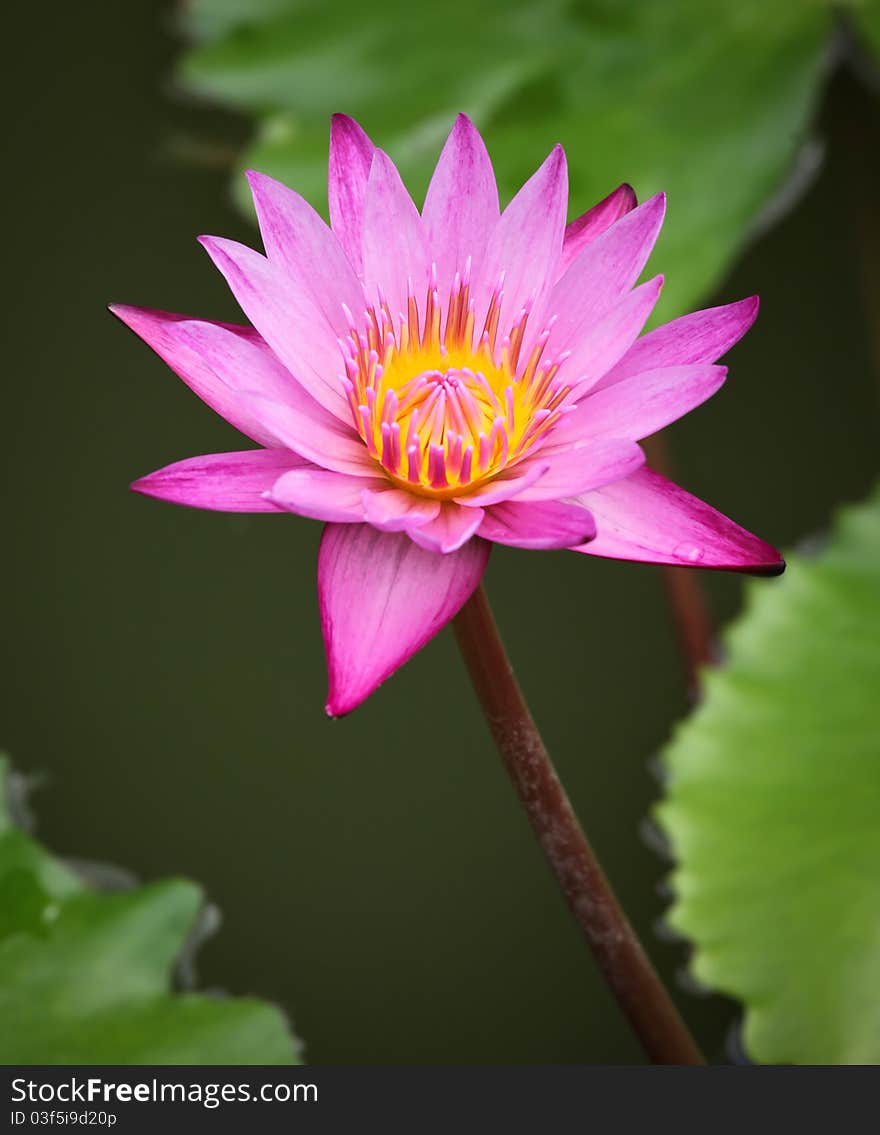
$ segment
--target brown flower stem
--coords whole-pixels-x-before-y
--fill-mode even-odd
[[[665,566],[661,570],[671,615],[687,672],[689,694],[694,703],[698,700],[700,693],[700,675],[703,668],[717,661],[713,643],[713,627],[703,589],[698,575],[692,568]],[[643,442],[648,462],[661,475],[673,480],[671,455],[663,434],[657,434]]]
[[[524,699],[499,634],[484,588],[480,585],[455,618],[453,629],[491,732],[533,830],[602,973],[650,1060],[659,1064],[691,1065],[706,1063],[623,912],[581,828]]]

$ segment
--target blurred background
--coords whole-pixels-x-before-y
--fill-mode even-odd
[[[222,928],[198,954],[200,985],[273,999],[290,1015],[313,1063],[466,1063],[637,1062],[642,1057],[588,957],[504,776],[447,630],[349,719],[324,717],[325,672],[315,598],[316,523],[279,517],[239,517],[177,509],[129,494],[132,479],[185,455],[238,448],[238,437],[104,310],[113,300],[235,321],[239,312],[194,237],[209,232],[255,243],[255,231],[234,203],[231,169],[252,132],[251,118],[187,96],[173,76],[184,47],[174,6],[142,0],[17,8],[17,44],[6,60],[5,284],[7,401],[0,745],[42,784],[34,800],[40,838],[60,854],[121,864],[145,880],[180,874],[199,880],[222,913]],[[863,498],[877,469],[877,345],[868,335],[870,304],[876,304],[880,134],[876,93],[838,56],[812,112],[811,134],[824,140],[824,154],[776,224],[763,226],[701,306],[761,293],[758,325],[730,355],[731,379],[717,398],[666,432],[679,481],[783,549],[822,529],[838,501]],[[636,926],[711,1058],[723,1060],[739,1015],[736,1004],[683,987],[684,946],[657,935],[667,865],[645,838],[645,819],[660,792],[650,761],[688,707],[686,678],[658,569],[559,554],[501,550],[495,552],[486,582],[514,664],[577,811]],[[715,623],[728,621],[740,604],[741,580],[704,573],[701,578]],[[700,183],[701,151],[696,147],[687,176]],[[604,191],[632,176],[622,167]],[[365,118],[379,145],[389,141]]]

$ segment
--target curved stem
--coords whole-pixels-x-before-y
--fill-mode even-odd
[[[605,978],[651,1061],[664,1064],[704,1064],[703,1058],[621,908],[581,828],[525,702],[502,643],[484,588],[480,586],[454,619],[455,634],[491,732],[532,827],[570,907]]]

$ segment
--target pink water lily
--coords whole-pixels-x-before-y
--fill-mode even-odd
[[[637,284],[663,222],[663,195],[639,205],[626,185],[567,227],[566,155],[558,145],[502,213],[488,153],[475,126],[462,114],[443,148],[420,215],[390,158],[347,116],[333,118],[329,167],[330,228],[298,194],[261,173],[248,174],[266,255],[224,238],[200,238],[252,325],[236,326],[121,305],[112,308],[204,401],[262,448],[185,459],[134,482],[137,492],[181,504],[222,511],[292,513],[326,522],[319,553],[318,588],[330,679],[327,711],[339,715],[355,707],[453,617],[479,584],[493,542],[531,549],[565,549],[612,558],[773,573],[784,566],[776,550],[645,466],[639,442],[698,405],[720,388],[727,370],[714,364],[749,328],[757,314],[757,298],[685,316],[639,337],[663,286],[660,275]]]

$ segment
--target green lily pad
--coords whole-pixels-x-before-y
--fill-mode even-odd
[[[13,823],[10,812],[8,766],[0,757],[0,1021],[0,1064],[298,1064],[298,1048],[279,1009],[253,999],[172,992],[172,972],[194,928],[204,898],[198,886],[185,880],[170,880],[111,894],[96,892]]]
[[[691,307],[715,285],[793,171],[805,143],[821,87],[836,8],[824,0],[787,4],[693,0],[638,0],[624,5],[613,0],[495,0],[419,5],[393,0],[369,11],[349,0],[328,5],[317,0],[196,0],[188,6],[187,26],[196,43],[181,65],[182,80],[189,88],[248,111],[257,118],[257,137],[242,161],[290,183],[317,205],[325,200],[326,152],[329,114],[350,112],[398,162],[409,184],[421,191],[455,113],[464,110],[483,128],[505,197],[514,192],[557,140],[566,146],[570,167],[573,212],[583,211],[624,180],[633,184],[641,198],[663,189],[669,193],[669,214],[655,262],[668,277],[660,312],[670,316]],[[851,0],[850,9],[868,27],[878,27],[878,0]]]
[[[758,1062],[810,1064],[880,1064],[880,633],[880,494],[878,490],[866,504],[842,512],[826,545],[816,556],[795,555],[780,581],[751,586],[746,612],[725,635],[727,663],[705,673],[705,701],[678,730],[664,757],[670,780],[657,818],[670,838],[678,865],[671,879],[676,898],[669,920],[672,927],[695,943],[692,970],[699,983],[741,999],[746,1009],[744,1039],[747,1052]]]

